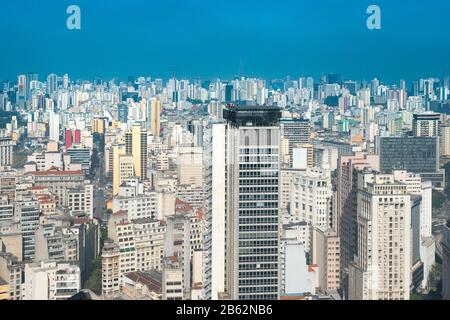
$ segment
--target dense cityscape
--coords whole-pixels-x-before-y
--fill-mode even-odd
[[[353,81],[335,73],[316,78],[304,77],[266,80],[237,75],[233,80],[167,79],[129,76],[127,80],[110,79],[74,80],[67,75],[27,73],[0,84],[0,300],[63,300],[67,299],[124,300],[435,300],[450,299],[450,79],[425,78],[388,86],[381,80]]]

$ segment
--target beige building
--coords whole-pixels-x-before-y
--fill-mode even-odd
[[[340,288],[340,239],[337,233],[332,229],[324,227],[316,227],[313,232],[313,250],[312,254],[313,260],[313,265],[318,265],[319,275],[319,279],[318,283],[320,292],[325,294],[327,293],[334,292]]]
[[[119,190],[119,186],[121,185],[122,181],[128,177],[133,176],[134,172],[133,161],[131,156],[126,156],[126,150],[124,145],[115,145],[112,147],[113,151],[113,195],[117,194]]]
[[[164,259],[162,275],[162,300],[184,300],[183,274],[183,269],[181,261],[174,256],[172,256]]]
[[[349,299],[354,300],[409,300],[411,277],[411,197],[405,184],[395,181],[394,176],[367,171],[358,173],[357,213],[357,244],[355,260],[350,266],[349,275]]]
[[[46,187],[50,192],[54,193],[57,197],[57,204],[64,206],[68,206],[68,190],[79,187],[84,186],[85,182],[84,174],[82,170],[70,171],[63,171],[52,169],[53,170],[30,172],[26,174],[31,176],[35,186],[39,186]]]
[[[22,300],[22,281],[23,265],[16,256],[9,253],[0,252],[0,277],[8,283],[9,287],[9,300]]]
[[[102,252],[102,295],[107,299],[112,299],[120,295],[120,250],[119,246],[115,243],[110,240],[105,242]]]
[[[441,129],[440,144],[440,155],[450,157],[450,125],[442,125],[440,131]]]
[[[356,251],[356,244],[354,239],[356,238],[356,228],[357,204],[356,200],[357,190],[357,172],[366,168],[371,168],[374,170],[379,170],[379,156],[358,153],[354,156],[343,156],[339,158],[337,172],[336,212],[335,222],[332,227],[339,233],[341,241],[341,250],[340,255],[342,276],[341,274],[341,283],[345,288],[347,283],[347,278],[346,274],[348,270],[349,263],[353,261],[353,257]]]
[[[177,171],[179,179],[179,183],[182,185],[192,185],[198,187],[203,186],[203,152],[201,147],[179,147],[178,154],[178,162]]]

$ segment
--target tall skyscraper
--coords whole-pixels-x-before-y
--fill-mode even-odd
[[[48,94],[51,95],[58,89],[58,76],[55,74],[49,74],[47,77],[46,85]]]
[[[146,130],[142,129],[141,124],[134,124],[131,128],[126,134],[126,154],[133,156],[133,161],[134,171],[135,175],[143,179],[147,179],[147,161],[148,157],[147,138],[147,134]]]
[[[227,121],[226,125],[221,124],[213,125],[210,146],[206,148],[210,153],[204,157],[210,161],[217,159],[217,163],[206,163],[207,181],[208,188],[206,197],[209,204],[206,215],[207,222],[219,232],[210,234],[211,240],[206,235],[205,254],[206,273],[210,267],[217,271],[206,276],[206,289],[208,297],[216,297],[219,292],[211,292],[211,290],[224,290],[234,299],[246,300],[277,299],[279,295],[278,277],[279,222],[278,211],[279,149],[280,137],[279,120],[281,113],[278,108],[248,107],[232,107],[224,111],[224,117]],[[221,230],[220,223],[225,220],[226,231]],[[223,257],[226,265],[223,271]],[[223,278],[219,272],[226,272]],[[218,252],[212,251],[216,245]],[[225,169],[225,176],[220,172]],[[218,180],[224,177],[225,182]],[[221,241],[226,245],[224,250]],[[222,155],[226,156],[220,161]]]
[[[151,99],[150,112],[150,128],[151,132],[154,137],[159,137],[160,133],[160,124],[161,106],[161,102],[159,99],[153,98]]]

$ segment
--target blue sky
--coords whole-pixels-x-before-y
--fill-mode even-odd
[[[84,0],[24,0],[18,1],[0,0],[0,79],[15,79],[17,74],[35,70],[43,76],[52,72],[60,74],[67,72],[74,78],[91,78],[99,74],[106,79],[114,77],[125,78],[129,75],[144,75],[167,78],[174,72],[179,77],[200,78],[204,79],[214,77],[231,78],[239,71],[241,62],[245,74],[269,79],[290,76],[311,75],[317,77],[324,73],[339,72],[346,78],[363,80],[377,77],[392,83],[402,78],[409,80],[427,76],[443,77],[450,74],[450,42],[449,25],[450,1],[446,0],[264,0]],[[366,29],[366,9],[371,4],[379,4],[382,14],[382,30],[373,31]],[[72,3],[81,7],[82,31],[69,31],[66,27],[66,9]]]

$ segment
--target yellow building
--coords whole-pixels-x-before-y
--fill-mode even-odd
[[[103,118],[95,118],[93,119],[92,128],[92,132],[95,133],[103,134],[105,131],[105,119]]]
[[[129,177],[134,176],[134,161],[132,156],[126,154],[126,148],[122,145],[114,146],[113,163],[113,195],[117,194],[119,190],[119,186],[122,184],[125,179]]]
[[[136,124],[132,126],[131,130],[126,133],[125,140],[126,154],[132,156],[133,160],[134,172],[135,176],[145,179],[147,178],[147,165],[148,153],[147,142],[147,132],[141,128],[141,124]]]
[[[120,159],[121,155],[125,155],[125,146],[123,145],[117,145],[113,146],[113,195],[117,194],[120,184]]]
[[[8,300],[9,298],[9,285],[6,281],[1,278],[0,279],[0,300]]]
[[[440,147],[440,155],[443,156],[449,157],[450,155],[450,125],[443,125],[441,128]]]

